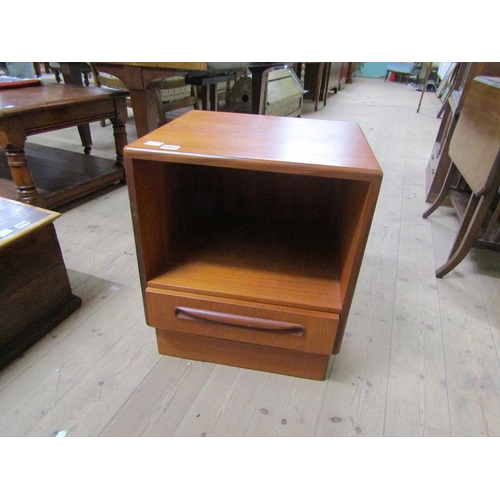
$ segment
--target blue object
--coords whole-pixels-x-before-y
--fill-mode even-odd
[[[418,75],[420,71],[418,67],[418,63],[393,62],[388,64],[385,79],[386,82],[390,72],[397,74],[400,74],[407,77],[407,82],[411,75]]]

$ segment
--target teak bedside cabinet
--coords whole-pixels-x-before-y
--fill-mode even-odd
[[[359,126],[355,123],[206,111],[191,111],[127,146],[124,155],[146,320],[156,330],[159,352],[168,355],[320,380],[324,380],[330,355],[339,352],[382,179],[382,172]]]

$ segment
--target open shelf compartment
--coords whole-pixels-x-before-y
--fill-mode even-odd
[[[341,312],[344,289],[341,284],[343,267],[348,264],[349,249],[353,246],[359,220],[363,215],[364,204],[359,202],[367,195],[368,183],[358,181],[300,175],[192,165],[164,162],[160,168],[157,162],[136,160],[134,182],[138,207],[145,207],[137,213],[142,230],[140,238],[147,249],[144,253],[145,273],[144,279],[149,287],[332,312]]]

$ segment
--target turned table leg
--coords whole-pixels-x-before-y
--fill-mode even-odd
[[[116,117],[112,118],[111,121],[113,127],[113,131],[116,153],[116,158],[115,167],[124,168],[124,158],[123,151],[128,142],[126,129],[127,111],[127,107],[125,98],[115,100],[116,112]]]
[[[40,207],[45,208],[45,202],[43,198],[38,192],[35,186],[34,182],[24,150],[20,148],[18,149],[6,148],[6,153],[7,159],[17,191],[17,200],[28,204]]]
[[[84,124],[86,125],[81,125],[77,127],[82,145],[84,148],[84,154],[85,154],[89,155],[91,151],[92,147],[92,141],[90,128],[89,124]]]
[[[45,208],[46,206],[43,198],[36,189],[34,181],[25,153],[24,148],[26,140],[26,134],[22,126],[17,120],[13,119],[7,124],[5,124],[3,129],[0,133],[0,145],[5,151],[6,157],[17,192],[17,200],[28,204]]]

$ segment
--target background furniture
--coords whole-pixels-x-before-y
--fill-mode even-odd
[[[486,246],[493,245],[500,249],[500,232],[499,228],[500,206],[500,198],[498,192],[500,185],[500,78],[488,77],[476,77],[471,83],[465,95],[461,113],[449,144],[449,154],[451,161],[441,192],[432,205],[423,215],[425,219],[437,209],[448,195],[462,220],[460,228],[446,263],[435,272],[440,279],[458,265],[478,239]]]
[[[17,199],[29,204],[51,208],[108,185],[124,180],[123,159],[123,149],[127,142],[125,123],[127,118],[127,112],[124,92],[101,89],[93,87],[83,87],[71,85],[46,84],[41,86],[8,90],[1,90],[0,95],[0,146],[4,148],[10,170],[17,192]],[[101,120],[107,118],[112,120],[116,151],[116,162],[105,170],[76,171],[74,176],[69,174],[63,179],[58,179],[53,191],[40,193],[37,188],[26,156],[25,147],[26,138],[31,135]],[[53,171],[54,165],[50,163],[41,167],[46,179]],[[66,165],[70,171],[73,165]]]
[[[339,352],[381,182],[382,172],[359,126],[353,123],[234,113],[190,112],[125,147],[125,161],[141,283],[147,323],[155,328],[160,353],[322,380],[325,374],[330,354]]]
[[[172,111],[186,107],[193,106],[196,110],[198,106],[198,98],[195,86],[186,83],[185,74],[174,75],[157,82],[156,89],[158,120],[158,125],[162,125],[166,123],[166,114]],[[126,85],[118,78],[112,75],[96,71],[94,63],[89,63],[96,86],[122,90],[127,92],[127,107],[133,109],[132,103]],[[106,122],[102,120],[100,125],[105,126]]]
[[[56,80],[59,84],[61,81],[60,75],[62,74],[63,80],[65,84],[84,85],[89,87],[89,79],[91,75],[91,69],[88,63],[84,62],[76,62],[72,63],[64,62],[53,62],[49,64],[50,69],[54,72]],[[90,128],[88,123],[84,124],[78,125],[78,129],[84,150],[84,154],[90,154],[92,143]]]
[[[219,63],[197,62],[93,62],[96,71],[113,75],[120,79],[129,91],[132,104],[138,138],[158,128],[161,121],[158,105],[157,89],[161,81],[169,77],[188,74],[188,78],[209,77],[214,77],[231,73],[235,71],[241,71],[245,68],[250,68],[252,73],[252,112],[258,114],[260,101],[263,72],[268,68],[280,63],[261,63],[241,62]],[[206,102],[212,102],[208,97]]]
[[[72,293],[67,273],[54,227],[52,223],[60,214],[34,207],[0,197],[0,368],[8,364],[79,307],[82,301]]]
[[[386,82],[390,73],[396,74],[396,77],[400,76],[403,81],[406,79],[406,83],[408,83],[411,76],[416,76],[418,84],[418,81],[421,69],[421,63],[392,62],[388,64],[385,79]]]
[[[329,92],[336,93],[344,88],[347,83],[352,83],[356,66],[356,62],[325,62],[321,63],[315,62],[309,62],[305,63],[295,63],[295,65],[302,64],[304,67],[304,89],[306,92],[304,98],[314,100],[316,112],[320,101],[325,106],[327,101]],[[296,73],[300,74],[297,68]]]
[[[327,101],[332,62],[311,62],[304,63],[304,89],[305,93],[304,98],[309,100],[313,100],[315,104],[314,110],[317,111],[319,102],[321,101],[325,107]]]
[[[448,152],[449,148],[449,144],[462,109],[465,94],[474,78],[478,76],[500,76],[500,62],[458,62],[455,76],[451,83],[452,88],[448,98],[443,107],[442,120],[430,158],[426,168],[426,201],[432,203],[440,192],[450,164],[451,160]],[[451,202],[445,200],[445,202],[448,206]]]

